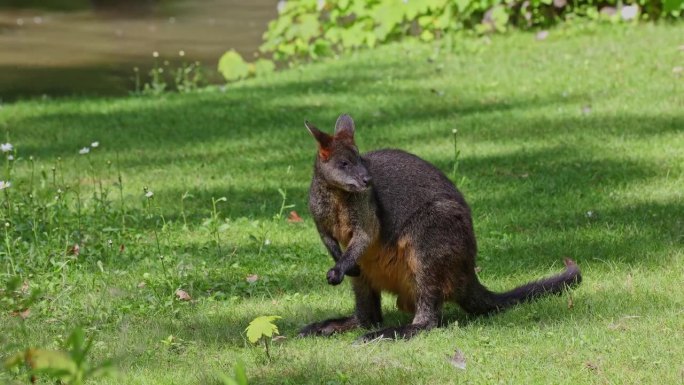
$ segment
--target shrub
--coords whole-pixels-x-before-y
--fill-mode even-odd
[[[607,18],[614,20],[653,20],[668,17],[672,18],[681,16],[684,9],[684,0],[627,0],[628,5],[618,0],[397,0],[303,0],[299,1],[280,1],[278,18],[270,23],[260,50],[264,53],[271,54],[276,61],[288,61],[299,58],[316,58],[329,55],[333,52],[349,50],[359,47],[368,47],[409,36],[415,36],[424,41],[431,41],[447,34],[464,31],[479,34],[504,31],[511,27],[524,29],[546,27],[571,17]]]

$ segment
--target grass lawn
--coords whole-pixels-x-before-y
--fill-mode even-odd
[[[3,191],[2,220],[8,223],[0,237],[0,279],[29,285],[0,292],[0,359],[26,347],[59,348],[74,326],[81,324],[94,342],[90,358],[94,363],[113,357],[118,374],[91,383],[118,384],[219,384],[217,373],[231,374],[236,361],[244,362],[250,384],[487,384],[681,384],[684,380],[684,198],[684,72],[684,25],[671,26],[593,27],[553,30],[543,42],[523,33],[492,37],[490,44],[462,43],[452,53],[410,43],[393,45],[228,86],[226,90],[160,97],[29,101],[1,106],[0,125],[15,149],[15,160],[4,167],[13,185]],[[351,345],[362,331],[326,338],[295,339],[297,330],[309,322],[351,313],[353,303],[348,281],[337,287],[327,286],[324,274],[332,264],[319,239],[305,204],[316,146],[302,124],[305,119],[330,130],[341,112],[349,112],[357,122],[357,143],[362,151],[386,147],[404,148],[434,163],[452,177],[471,204],[479,247],[480,280],[497,291],[562,269],[564,256],[576,259],[583,271],[584,283],[569,295],[543,299],[492,317],[470,318],[451,304],[444,311],[445,326],[407,341]],[[273,343],[270,363],[261,346],[252,347],[244,331],[250,320],[261,315],[280,315],[277,325],[286,339]],[[389,294],[383,302],[386,326],[410,321],[410,316],[397,311]],[[465,371],[454,368],[446,358],[461,349],[467,362]],[[0,373],[0,381],[27,380],[25,370]],[[458,128],[459,168],[454,176],[453,128]],[[192,301],[179,301],[174,293],[180,287],[192,297]],[[295,209],[304,221],[292,224],[285,219]],[[88,155],[77,152],[94,141],[100,142]],[[34,289],[41,292],[35,302],[26,299]],[[27,319],[11,314],[29,307]],[[155,195],[146,199],[144,185]]]

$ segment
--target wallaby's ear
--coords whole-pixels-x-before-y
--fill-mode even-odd
[[[335,127],[335,138],[350,141],[352,144],[354,140],[353,136],[354,136],[355,127],[353,119],[347,114],[342,114],[337,120]]]
[[[309,132],[314,137],[318,144],[319,150],[319,156],[325,160],[328,160],[331,150],[331,144],[334,138],[330,135],[321,131],[317,128],[311,123],[305,120],[305,125]]]

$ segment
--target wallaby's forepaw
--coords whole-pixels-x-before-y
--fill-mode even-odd
[[[335,333],[347,331],[355,328],[359,326],[359,324],[356,318],[352,316],[353,317],[346,317],[334,319],[330,319],[320,322],[315,322],[304,327],[298,334],[299,337],[314,336],[329,336]]]
[[[343,281],[344,275],[343,273],[339,268],[335,267],[330,269],[327,273],[327,279],[328,283],[332,285],[336,285],[340,284]]]

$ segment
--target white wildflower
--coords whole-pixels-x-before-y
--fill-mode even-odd
[[[9,161],[13,161],[14,160],[14,156],[10,154],[10,155],[7,156],[7,158]]]
[[[636,19],[639,13],[639,6],[635,4],[636,5],[627,5],[622,7],[620,11],[622,19],[626,21],[628,21]]]
[[[271,240],[269,239],[265,239],[264,244],[265,245],[267,246],[271,244]]]
[[[160,56],[159,55],[158,51],[154,51],[152,54],[152,56],[156,58]]]
[[[0,151],[4,152],[8,152],[13,150],[13,145],[10,143],[2,143],[4,144],[0,144]]]
[[[99,146],[99,142],[97,141],[95,141],[91,143],[91,147],[93,148],[97,148]]]
[[[152,198],[154,194],[152,191],[147,191],[145,194],[146,197],[148,198]]]
[[[179,52],[179,56],[182,57],[186,56],[185,55],[185,51],[184,50],[180,50]]]
[[[89,153],[90,152],[90,148],[89,147],[85,147],[79,150],[79,154],[84,155]]]
[[[283,12],[285,8],[286,4],[286,1],[284,0],[279,0],[276,6],[277,11],[279,14]]]
[[[11,187],[11,182],[7,181],[7,182],[0,180],[0,190],[3,190],[7,188]]]

